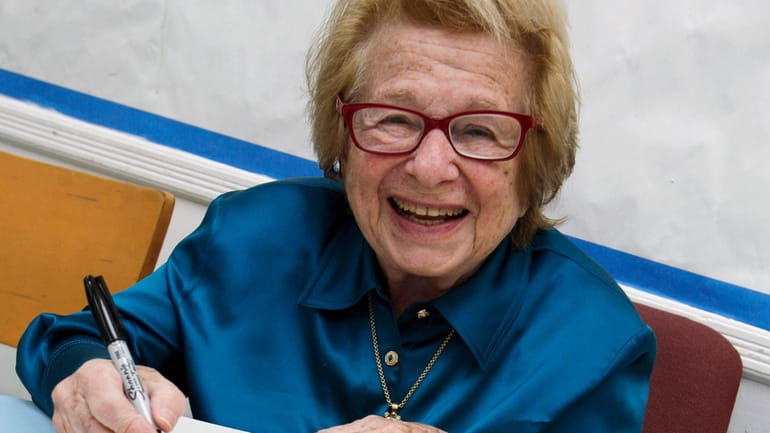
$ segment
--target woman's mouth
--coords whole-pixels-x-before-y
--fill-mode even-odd
[[[450,208],[432,207],[417,205],[401,201],[394,198],[389,198],[388,200],[392,207],[398,214],[407,219],[418,224],[429,226],[439,224],[465,216],[469,212],[465,209],[459,208]]]

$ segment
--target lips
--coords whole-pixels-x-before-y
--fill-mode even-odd
[[[393,209],[400,215],[416,223],[428,226],[439,224],[451,220],[460,218],[467,214],[468,210],[461,208],[451,208],[433,207],[418,205],[391,198],[390,197],[389,201]]]

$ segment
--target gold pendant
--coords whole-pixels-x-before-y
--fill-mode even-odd
[[[399,420],[401,419],[400,415],[396,412],[400,409],[399,405],[395,404],[391,404],[389,408],[385,411],[384,416],[386,419],[395,420]]]

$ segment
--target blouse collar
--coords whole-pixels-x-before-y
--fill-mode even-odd
[[[441,297],[431,302],[461,337],[481,368],[485,368],[489,363],[500,340],[514,326],[527,285],[529,266],[532,248],[522,251],[515,250],[507,239],[495,249],[482,266],[470,279]],[[387,293],[376,257],[353,220],[351,215],[337,230],[321,253],[309,283],[301,293],[298,300],[300,305],[318,309],[339,310],[350,308],[356,304],[372,289],[378,289],[382,295]]]

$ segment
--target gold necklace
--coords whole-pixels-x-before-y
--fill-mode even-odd
[[[383,393],[388,407],[383,417],[394,420],[400,420],[401,418],[397,411],[403,408],[407,402],[412,396],[424,379],[446,347],[455,332],[452,328],[415,382],[406,394],[400,403],[396,404],[392,402],[382,366],[376,328],[374,313],[372,292],[369,292],[368,299],[369,316],[373,347],[374,354],[378,373]]]

